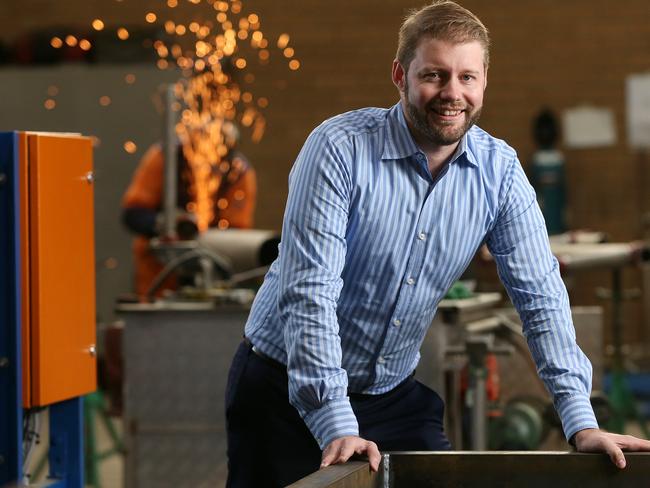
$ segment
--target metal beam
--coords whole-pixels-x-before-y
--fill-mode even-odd
[[[351,461],[345,464],[332,466],[320,470],[307,477],[295,483],[291,484],[288,488],[381,488],[382,486],[379,474],[371,472],[368,462],[355,461]]]
[[[650,453],[642,453],[626,454],[628,465],[624,470],[617,469],[605,454],[584,454],[565,452],[536,452],[468,452],[430,453],[402,453],[390,454],[390,487],[405,487],[418,488],[451,487],[478,488],[511,486],[515,487],[522,486],[529,488],[573,488],[579,485],[588,486],[592,488],[628,486],[646,486],[650,477]]]
[[[356,462],[321,470],[290,486],[294,488],[436,488],[440,487],[475,488],[506,487],[547,488],[572,488],[581,485],[597,488],[629,486],[647,486],[650,479],[650,453],[626,453],[627,467],[622,470],[615,467],[607,455],[560,452],[523,451],[518,452],[404,452],[383,454],[379,472],[384,475],[370,474],[368,464]]]

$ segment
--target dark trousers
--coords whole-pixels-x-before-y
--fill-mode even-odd
[[[242,343],[236,352],[229,374],[226,396],[226,410],[228,445],[228,488],[257,488],[286,486],[319,469],[322,451],[296,410],[288,401],[288,379],[284,365],[255,354],[248,343]],[[440,397],[432,390],[410,377],[391,391],[380,395],[350,394],[351,405],[359,423],[360,436],[376,443],[381,451],[425,450],[430,451],[450,450],[451,446],[443,431],[444,404]]]

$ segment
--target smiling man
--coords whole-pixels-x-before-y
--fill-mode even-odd
[[[553,397],[566,437],[581,451],[606,451],[619,468],[625,466],[622,449],[650,450],[649,441],[599,431],[590,403],[591,365],[576,343],[567,294],[549,245],[542,215],[514,150],[476,126],[482,107],[489,62],[489,36],[479,18],[452,1],[437,1],[410,14],[401,27],[392,77],[401,101],[389,109],[368,108],[342,114],[324,122],[311,133],[292,168],[279,257],[271,267],[253,305],[242,342],[231,365],[226,401],[230,487],[284,486],[323,466],[345,462],[354,454],[366,454],[374,471],[379,467],[379,450],[445,450],[451,448],[443,430],[443,402],[437,394],[412,378],[419,359],[419,349],[441,299],[466,268],[480,245],[486,243],[495,259],[502,282],[521,317],[527,341],[541,377]]]
[[[393,64],[393,81],[399,90],[407,124],[416,143],[429,157],[430,167],[440,167],[454,149],[460,140],[479,119],[482,107],[483,97],[487,82],[487,38],[484,44],[477,40],[460,43],[454,43],[448,40],[429,38],[420,41],[412,56],[398,52],[398,57]]]

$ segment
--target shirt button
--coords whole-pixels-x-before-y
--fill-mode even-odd
[[[407,284],[410,285],[414,285],[415,283],[415,279],[411,277],[407,279]]]
[[[399,327],[401,324],[401,320],[397,319],[394,319],[393,322],[394,326]]]
[[[378,363],[380,364],[384,364],[386,361],[384,357],[380,356],[379,356],[377,360]]]
[[[420,232],[417,237],[418,237],[418,239],[423,241],[424,240],[426,239],[426,234],[424,232]]]

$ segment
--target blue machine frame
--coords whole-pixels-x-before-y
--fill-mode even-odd
[[[21,482],[23,477],[22,457],[23,441],[22,433],[23,419],[22,396],[21,337],[20,221],[18,159],[18,134],[14,132],[0,132],[0,370],[0,486],[13,482]],[[66,488],[82,488],[84,483],[83,442],[83,399],[79,397],[50,405],[50,446],[49,453],[50,473],[47,486]]]

